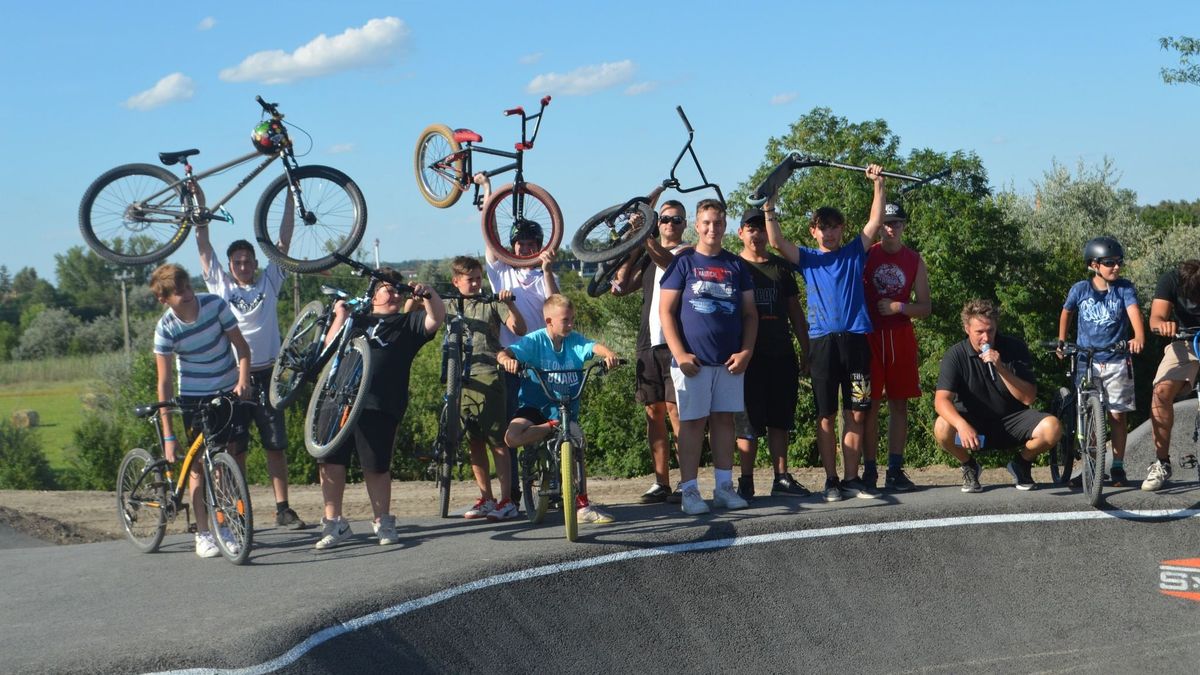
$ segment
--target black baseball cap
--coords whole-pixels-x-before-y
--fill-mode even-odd
[[[884,214],[882,218],[883,223],[902,221],[908,221],[908,216],[899,203],[886,203],[884,209]]]
[[[753,227],[765,228],[765,217],[763,211],[758,208],[749,208],[743,212],[740,222],[742,226],[749,225]]]

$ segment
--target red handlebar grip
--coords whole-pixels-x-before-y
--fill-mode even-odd
[[[551,102],[552,97],[549,94],[541,99],[541,104],[543,107],[547,105]]]
[[[524,115],[523,107],[518,106],[518,107],[510,109],[504,111],[504,116],[510,116],[516,114]]]

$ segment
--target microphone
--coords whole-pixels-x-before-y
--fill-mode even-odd
[[[996,375],[994,366],[991,362],[987,364],[991,379],[994,382],[996,379]],[[991,350],[991,345],[985,342],[981,346],[981,354],[986,353]]]

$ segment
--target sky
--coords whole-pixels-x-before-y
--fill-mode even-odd
[[[1122,187],[1136,191],[1140,203],[1199,199],[1196,123],[1200,86],[1163,84],[1158,71],[1178,64],[1177,56],[1158,47],[1160,36],[1200,35],[1200,4],[1193,2],[1022,1],[1004,2],[725,2],[527,1],[513,5],[419,2],[176,3],[133,0],[117,3],[67,2],[9,4],[0,49],[0,188],[6,213],[0,261],[12,273],[28,265],[53,282],[56,254],[81,244],[77,210],[82,193],[95,177],[119,163],[156,162],[157,152],[198,147],[197,171],[249,152],[249,133],[261,116],[254,95],[263,94],[309,135],[292,131],[303,164],[329,164],[349,174],[365,192],[369,215],[365,246],[378,239],[383,260],[433,258],[482,252],[479,214],[465,198],[449,209],[436,209],[420,198],[412,169],[415,139],[430,123],[473,129],[489,147],[510,148],[519,136],[519,122],[500,113],[519,104],[532,112],[543,94],[553,95],[535,148],[525,156],[526,179],[551,191],[563,209],[568,237],[593,213],[659,185],[687,137],[673,108],[682,104],[696,130],[695,149],[709,178],[729,193],[756,171],[768,140],[819,105],[852,122],[883,119],[901,140],[902,154],[918,148],[978,153],[994,188],[1029,194],[1055,162],[1071,167],[1112,159]],[[212,238],[219,252],[235,238],[251,238],[253,207],[274,174],[269,169],[229,203],[235,224],[214,223]],[[205,182],[207,195],[226,193],[246,169]],[[190,240],[171,259],[198,272],[196,248]]]

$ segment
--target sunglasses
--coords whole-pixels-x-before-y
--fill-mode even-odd
[[[674,216],[659,216],[659,223],[664,224],[671,223],[669,224],[680,225],[686,222],[684,217],[676,215]]]
[[[1097,259],[1096,262],[1105,267],[1114,267],[1119,265],[1123,265],[1123,258],[1105,258],[1101,259]]]

